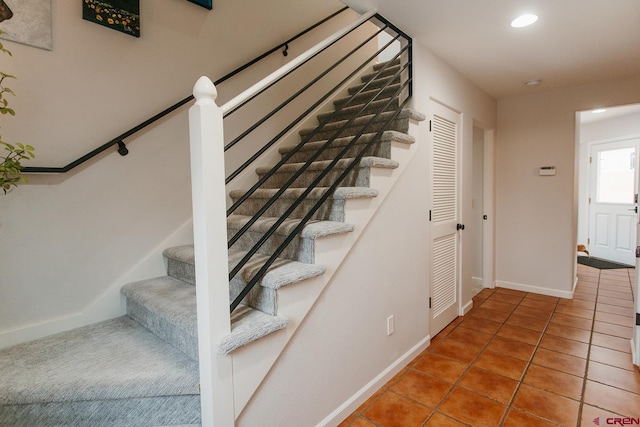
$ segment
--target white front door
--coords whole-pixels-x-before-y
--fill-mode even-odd
[[[458,316],[460,303],[459,278],[459,234],[457,230],[459,216],[459,134],[460,118],[458,113],[432,101],[433,111],[430,122],[432,150],[430,178],[432,191],[430,218],[431,230],[431,259],[430,306],[431,310],[430,323],[430,333],[433,337]]]
[[[636,227],[636,218],[634,197],[638,190],[638,154],[640,143],[639,138],[611,143],[592,145],[591,160],[591,172],[589,216],[589,250],[592,257],[613,261],[624,264],[635,265]]]

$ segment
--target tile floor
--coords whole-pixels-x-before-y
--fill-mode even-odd
[[[577,286],[574,299],[570,300],[499,288],[494,290],[484,289],[474,297],[474,308],[466,316],[457,318],[433,339],[430,346],[344,421],[339,427],[486,426],[582,426],[607,425],[607,418],[640,417],[640,371],[632,364],[629,343],[635,319],[631,283],[635,283],[635,269],[601,270],[579,265]]]

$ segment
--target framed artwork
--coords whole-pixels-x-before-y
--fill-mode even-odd
[[[51,0],[0,0],[0,29],[6,33],[1,35],[0,38],[48,50],[52,50],[52,17]]]
[[[105,26],[136,37],[140,37],[140,29],[139,0],[83,0],[83,19]]]
[[[210,10],[212,9],[212,1],[214,0],[188,0],[191,1],[191,2],[206,8]]]

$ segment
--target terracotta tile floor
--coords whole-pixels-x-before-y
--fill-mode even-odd
[[[604,426],[608,417],[622,417],[640,418],[640,371],[631,363],[630,342],[634,320],[632,285],[635,281],[635,269],[601,270],[578,265],[578,283],[574,300],[569,300],[500,288],[493,290],[485,289],[475,296],[473,310],[465,316],[456,319],[433,339],[430,346],[343,422],[339,427],[486,426],[594,426],[597,417]]]

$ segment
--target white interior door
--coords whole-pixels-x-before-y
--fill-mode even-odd
[[[431,230],[431,265],[430,306],[431,310],[430,333],[433,337],[447,325],[456,318],[459,312],[459,278],[460,274],[459,261],[459,235],[457,228],[459,221],[459,121],[459,114],[452,110],[434,102],[430,124],[432,144],[431,171],[430,175],[432,191],[430,218]]]
[[[630,265],[635,265],[636,227],[636,218],[634,198],[638,191],[638,155],[640,139],[634,139],[618,142],[593,145],[591,155],[591,180],[589,214],[589,247],[590,255],[594,257]]]

